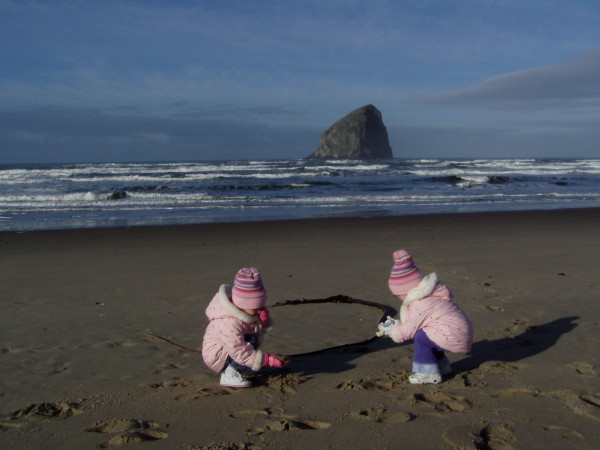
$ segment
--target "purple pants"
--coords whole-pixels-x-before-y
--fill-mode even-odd
[[[413,372],[418,373],[435,374],[440,373],[440,366],[445,366],[450,364],[445,354],[445,350],[437,345],[429,338],[424,330],[420,329],[416,333],[414,339],[414,349]]]

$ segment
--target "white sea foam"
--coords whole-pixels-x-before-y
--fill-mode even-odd
[[[244,220],[250,212],[255,217],[313,217],[335,213],[341,215],[366,211],[379,211],[386,214],[405,214],[417,211],[446,211],[499,210],[515,208],[564,207],[583,206],[600,207],[600,160],[541,160],[521,158],[509,160],[455,160],[427,159],[378,162],[295,160],[291,161],[205,162],[130,164],[119,163],[0,168],[0,230],[88,226],[127,224],[191,223],[218,220]]]
[[[591,159],[585,160],[540,161],[532,159],[519,159],[515,160],[484,160],[462,161],[445,161],[441,163],[429,164],[416,164],[414,170],[408,169],[410,173],[419,176],[440,176],[497,175],[530,175],[537,176],[580,174],[600,174],[600,160]]]

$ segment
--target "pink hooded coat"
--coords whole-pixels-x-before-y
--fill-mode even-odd
[[[468,353],[471,349],[473,338],[472,324],[465,314],[453,300],[452,295],[448,287],[438,281],[437,274],[431,273],[423,278],[419,285],[408,292],[407,296],[403,302],[400,311],[400,323],[393,327],[391,337],[395,342],[400,343],[414,338],[415,334],[419,329],[423,329],[431,340],[443,349],[453,353]]]
[[[248,334],[255,334],[262,335],[262,329],[258,317],[249,315],[237,308],[231,301],[231,286],[223,284],[206,309],[206,314],[210,321],[204,335],[202,347],[202,356],[205,363],[211,370],[218,372],[223,369],[228,356],[238,363],[248,367],[255,371],[259,370],[262,366],[263,352],[254,348],[250,343],[245,341],[244,336]]]

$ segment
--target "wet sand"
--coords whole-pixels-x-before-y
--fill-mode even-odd
[[[600,305],[600,209],[562,211],[313,220],[195,226],[0,233],[0,359],[0,448],[97,448],[102,445],[142,448],[493,448],[595,448],[600,438]],[[399,309],[387,286],[393,250],[408,249],[423,272],[435,271],[449,287],[475,326],[475,343],[471,355],[450,355],[455,375],[434,386],[410,386],[406,380],[412,364],[412,343],[396,345],[386,338],[372,339],[382,311],[362,305],[325,303],[273,307],[274,329],[265,339],[264,349],[289,353],[319,352],[294,358],[290,367],[282,371],[268,370],[252,378],[256,387],[241,390],[219,387],[219,377],[204,366],[198,352],[206,322],[204,310],[221,283],[231,283],[238,268],[253,265],[261,270],[271,304],[297,299],[321,299],[341,295]],[[139,331],[164,337],[193,351],[183,350]]]

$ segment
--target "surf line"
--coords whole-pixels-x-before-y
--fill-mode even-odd
[[[343,295],[338,295],[322,299],[302,299],[288,300],[275,303],[269,308],[285,306],[306,305],[325,303],[352,304],[358,304],[378,309],[383,313],[375,327],[389,316],[395,316],[396,311],[389,306],[365,300],[356,299]],[[313,351],[288,355],[281,355],[288,357],[297,357],[317,354],[333,350],[337,350],[354,346],[364,345],[376,339],[375,335],[367,339],[361,341],[323,348]],[[137,333],[142,335],[151,340],[157,340],[168,344],[183,351],[195,353],[202,353],[197,349],[193,349],[177,343],[162,336],[143,331],[137,331]]]

